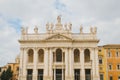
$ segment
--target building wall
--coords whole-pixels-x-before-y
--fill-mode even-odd
[[[107,80],[107,66],[106,62],[107,64],[106,57],[106,56],[104,48],[101,46],[97,47],[99,48],[98,51],[98,55],[99,59],[102,58],[102,63],[103,64],[99,63],[99,75],[102,74],[103,74],[104,78],[103,80]]]
[[[80,69],[80,76],[82,80],[86,80],[85,77],[85,71],[86,69],[90,69],[91,79],[94,80],[99,80],[99,75],[98,56],[98,50],[97,45],[99,41],[97,38],[96,33],[96,27],[92,28],[91,26],[90,31],[90,33],[83,33],[82,28],[83,30],[82,26],[80,29],[80,33],[72,33],[71,31],[72,25],[71,23],[65,26],[64,27],[62,23],[61,25],[61,19],[58,15],[57,22],[57,23],[53,25],[51,24],[46,24],[46,33],[38,33],[38,29],[36,26],[34,29],[34,33],[28,33],[27,30],[28,32],[27,28],[22,28],[21,35],[21,37],[19,41],[20,43],[20,72],[19,79],[22,80],[26,80],[28,76],[29,73],[31,77],[32,75],[32,79],[37,80],[38,73],[38,69],[43,69],[44,71],[44,76],[43,74],[44,80],[52,80],[54,74],[54,80],[55,78],[55,74],[51,73],[56,69],[64,69],[65,71],[65,80],[74,80],[74,69]],[[58,48],[62,49],[63,53],[65,53],[65,62],[53,62],[53,52],[54,54],[57,48],[58,50]],[[79,49],[80,51],[80,62],[78,63],[74,63],[74,56],[73,58],[74,49]],[[45,53],[44,54],[44,62],[39,64],[37,61],[38,61],[38,51],[39,49],[43,49]],[[85,49],[89,49],[90,51],[90,58],[89,62],[84,62],[84,53]],[[34,53],[33,55],[33,59],[32,57],[30,58],[32,63],[29,63],[28,60],[30,55],[28,55],[30,49],[32,49]],[[34,71],[26,72],[30,69],[31,69]],[[90,71],[86,72],[87,73]],[[31,54],[32,56],[32,53]]]
[[[18,80],[19,70],[19,63],[17,62],[15,63],[9,63],[3,67],[1,67],[1,74],[4,70],[8,70],[7,69],[10,65],[12,72],[13,70],[13,75],[12,80]],[[17,57],[16,60],[19,61],[19,57]]]
[[[107,60],[107,63],[106,64],[107,64],[107,78],[108,78],[108,80],[110,80],[110,76],[112,76],[113,77],[113,80],[118,80],[118,77],[120,77],[120,69],[117,68],[117,65],[120,64],[120,45],[119,44],[118,45],[112,44],[112,45],[104,45],[104,48],[106,52],[106,60]],[[109,65],[111,65],[111,69],[109,69]],[[118,52],[118,56],[117,56],[117,52]],[[111,54],[109,55],[109,54]],[[120,79],[120,78],[119,79]]]

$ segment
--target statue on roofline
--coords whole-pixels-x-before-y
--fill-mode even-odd
[[[81,24],[80,27],[80,33],[83,33],[83,28]]]
[[[34,29],[35,34],[38,34],[38,27],[36,25]]]
[[[58,23],[61,23],[61,17],[60,14],[57,18]]]
[[[23,35],[27,34],[28,30],[28,27],[24,28],[25,27],[21,27],[21,34]]]
[[[70,22],[68,26],[70,31],[72,30],[72,24]]]

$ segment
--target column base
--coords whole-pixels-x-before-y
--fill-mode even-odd
[[[35,80],[37,80],[37,75],[34,75],[32,79]]]
[[[27,80],[27,77],[25,76],[19,76],[19,80]]]
[[[80,78],[81,80],[85,80],[85,76],[80,76]]]
[[[65,80],[74,80],[74,77],[72,76],[65,76]]]
[[[44,76],[44,80],[51,80],[53,79],[49,76]]]
[[[93,76],[93,80],[100,80],[99,76],[95,76],[94,78]]]

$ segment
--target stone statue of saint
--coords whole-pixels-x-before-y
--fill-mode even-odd
[[[80,33],[83,33],[83,28],[81,24],[80,29]]]
[[[60,14],[57,18],[58,23],[61,23],[61,17]]]
[[[21,34],[24,35],[25,33],[25,28],[23,27],[21,27]]]
[[[72,24],[70,22],[68,26],[70,31],[71,29],[72,31]]]
[[[35,34],[38,34],[38,27],[36,25],[34,29]]]

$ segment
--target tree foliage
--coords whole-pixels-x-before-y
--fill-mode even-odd
[[[6,71],[4,70],[1,75],[1,80],[11,80],[12,79],[13,73],[10,66],[9,66]]]

